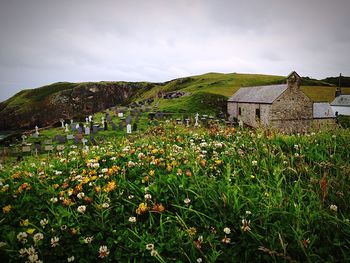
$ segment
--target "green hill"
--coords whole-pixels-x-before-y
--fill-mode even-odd
[[[60,82],[34,89],[24,90],[4,102],[0,103],[0,126],[2,130],[26,129],[38,125],[42,127],[57,123],[60,118],[77,118],[101,111],[109,107],[117,105],[127,105],[133,102],[138,102],[152,98],[158,106],[158,111],[181,113],[196,113],[194,112],[213,114],[226,111],[226,100],[236,92],[240,87],[278,84],[285,83],[287,77],[269,75],[232,73],[226,74],[216,73],[205,74],[180,78],[162,83],[136,82],[90,82],[78,83]],[[331,83],[303,77],[302,82],[302,89],[313,101],[333,101],[336,87]],[[350,88],[342,88],[343,93],[350,94]],[[181,94],[170,99],[164,98],[172,94]]]

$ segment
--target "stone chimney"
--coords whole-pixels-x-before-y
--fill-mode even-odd
[[[288,75],[287,80],[288,88],[292,90],[296,90],[295,91],[299,89],[300,88],[301,78],[301,77],[294,71]]]
[[[339,79],[339,84],[337,88],[336,89],[335,93],[335,97],[337,97],[341,95],[341,78],[342,76],[340,72]]]

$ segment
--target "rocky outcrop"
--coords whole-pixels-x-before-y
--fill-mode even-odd
[[[11,130],[32,129],[36,126],[43,127],[51,126],[58,123],[60,119],[77,119],[84,120],[87,115],[115,106],[117,104],[127,104],[139,94],[152,88],[155,84],[149,83],[108,82],[101,82],[97,83],[83,83],[74,85],[72,88],[50,93],[42,98],[38,101],[28,100],[24,103],[10,103],[16,98],[0,103],[0,130]]]

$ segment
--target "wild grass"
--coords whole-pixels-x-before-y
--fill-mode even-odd
[[[304,135],[283,135],[270,130],[243,130],[214,126],[208,129],[186,127],[168,122],[160,122],[158,127],[151,127],[128,136],[107,135],[104,143],[87,151],[73,146],[60,154],[44,154],[37,157],[28,156],[18,163],[7,163],[2,167],[0,193],[1,220],[0,231],[0,255],[3,262],[24,262],[30,260],[30,256],[49,262],[61,262],[73,257],[77,262],[95,262],[99,260],[107,262],[251,262],[262,261],[345,262],[350,259],[349,186],[350,171],[349,130],[337,129],[331,132],[325,131]]]

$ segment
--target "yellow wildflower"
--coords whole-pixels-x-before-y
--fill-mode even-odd
[[[104,190],[105,192],[109,192],[113,191],[116,187],[116,185],[115,181],[110,181],[107,185]]]
[[[32,234],[36,231],[35,230],[34,228],[30,228],[29,230],[28,228],[26,232],[31,235]]]
[[[147,204],[145,203],[141,203],[137,209],[136,208],[136,213],[140,215],[146,213],[148,210]]]

